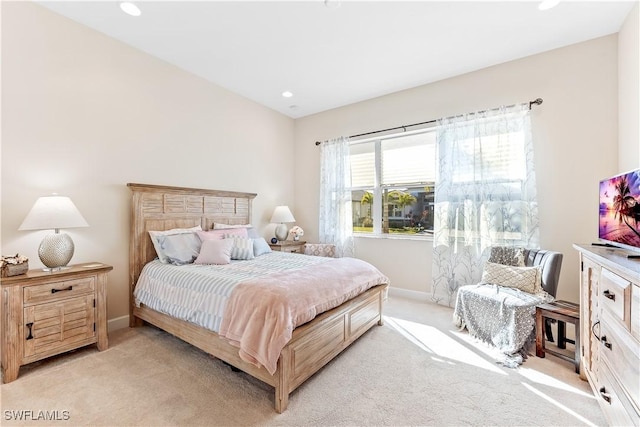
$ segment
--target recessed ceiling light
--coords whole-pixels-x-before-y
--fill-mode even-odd
[[[292,97],[293,95],[293,93],[289,91],[284,91],[282,94],[283,97],[288,98]]]
[[[134,4],[130,2],[121,2],[120,4],[120,8],[126,13],[131,16],[135,16],[136,17],[141,15],[141,10]]]
[[[560,1],[561,0],[544,0],[538,5],[539,10],[547,10],[552,8],[558,5]]]

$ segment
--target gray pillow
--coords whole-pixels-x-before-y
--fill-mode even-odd
[[[491,248],[491,252],[489,257],[488,262],[500,264],[510,266],[518,266],[520,267],[525,266],[524,253],[524,248],[518,247],[513,247],[495,246]]]
[[[165,259],[170,263],[175,265],[179,265],[191,263],[198,257],[201,247],[201,241],[196,233],[185,233],[181,234],[177,234],[161,236],[156,237],[159,247]]]
[[[264,238],[260,237],[253,239],[253,243],[254,255],[256,257],[267,253],[272,252],[272,251],[270,247]]]

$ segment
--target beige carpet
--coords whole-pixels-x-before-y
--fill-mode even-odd
[[[451,323],[451,308],[391,297],[386,306],[386,324],[374,328],[291,395],[288,411],[280,415],[273,411],[273,389],[242,373],[233,372],[221,362],[165,333],[149,327],[119,330],[110,334],[110,349],[99,353],[94,346],[22,367],[18,380],[1,386],[2,425],[74,425],[219,425],[285,425],[308,426],[341,425],[605,425],[605,421],[587,383],[580,380],[570,363],[549,355],[545,360],[531,355],[519,369],[504,368],[496,364],[488,348],[455,329]],[[61,420],[18,422],[14,417],[21,416],[54,416]]]

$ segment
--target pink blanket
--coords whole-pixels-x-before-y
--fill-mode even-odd
[[[257,366],[264,366],[270,374],[274,374],[281,351],[291,338],[294,328],[313,319],[316,315],[336,307],[372,287],[379,284],[388,283],[388,278],[367,262],[352,258],[341,258],[293,271],[284,272],[257,279],[251,279],[236,286],[227,302],[219,334],[240,348],[239,354],[242,359]]]

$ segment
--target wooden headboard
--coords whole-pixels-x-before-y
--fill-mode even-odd
[[[247,224],[251,222],[252,201],[256,197],[256,193],[249,193],[202,189],[128,183],[127,185],[132,191],[130,226],[130,316],[134,305],[133,292],[143,266],[157,256],[148,233],[149,230],[160,231],[176,228],[187,228],[199,225],[205,230],[211,229],[214,223],[235,224]]]

